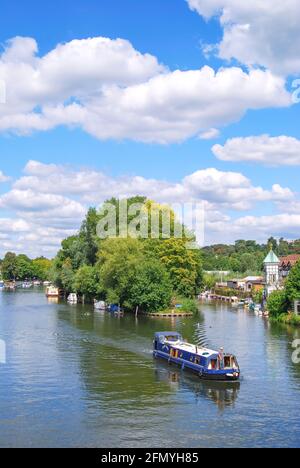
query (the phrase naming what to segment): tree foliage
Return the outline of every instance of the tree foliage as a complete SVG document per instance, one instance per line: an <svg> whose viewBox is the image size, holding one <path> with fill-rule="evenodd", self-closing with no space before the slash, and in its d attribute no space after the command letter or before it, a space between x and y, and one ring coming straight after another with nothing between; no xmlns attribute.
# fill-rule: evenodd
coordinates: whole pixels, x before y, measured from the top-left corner
<svg viewBox="0 0 300 468"><path fill-rule="evenodd" d="M295 300L300 300L300 262L298 262L292 269L287 279L285 287L286 295L288 300L290 304Z"/></svg>
<svg viewBox="0 0 300 468"><path fill-rule="evenodd" d="M49 279L52 262L49 260L43 257L32 260L27 256L23 254L17 255L11 252L7 252L5 256L1 263L1 271L3 279L8 281L15 280L23 281L36 279L43 280Z"/></svg>
<svg viewBox="0 0 300 468"><path fill-rule="evenodd" d="M278 257L293 254L300 254L300 240L289 242L281 238L279 241L271 236L265 244L259 244L253 240L238 240L232 245L219 244L205 247L202 249L203 269L206 271L230 271L239 273L256 272L262 272L263 268L263 261L270 249L271 246Z"/></svg>
<svg viewBox="0 0 300 468"><path fill-rule="evenodd" d="M154 261L145 260L139 265L136 271L136 277L134 282L129 290L128 304L130 308L140 307L145 312L155 312L167 308L170 304L172 296L172 286L169 275L163 265L158 260Z"/></svg>
<svg viewBox="0 0 300 468"><path fill-rule="evenodd" d="M93 298L97 295L99 288L99 276L96 268L92 266L88 265L84 265L78 269L75 274L73 282L74 290L78 293L87 296L87 298Z"/></svg>
<svg viewBox="0 0 300 468"><path fill-rule="evenodd" d="M117 225L120 216L124 217L125 208L126 232L117 231L115 236L106 239L97 237L97 227L100 223L105 224L108 206L104 205L103 209L98 212L93 208L89 210L78 234L64 240L55 260L52 275L54 283L70 292L70 287L75 292L98 298L104 299L110 303L117 303L124 307L132 310L137 307L144 311L161 309L168 305L173 294L179 294L186 297L193 297L199 292L202 281L202 267L200 249L190 250L188 243L193 237L176 219L174 212L167 206L157 204L143 197L136 196L124 201L113 198L108 201L117 217ZM154 216L157 221L157 230L153 238L151 223ZM182 229L183 237L179 239L173 236ZM136 235L131 237L132 227L136 228ZM171 220L168 228L167 223L163 222L163 218Z"/></svg>
<svg viewBox="0 0 300 468"><path fill-rule="evenodd" d="M271 317L276 318L280 316L281 315L286 313L288 309L288 303L286 293L285 291L274 291L269 297L267 303L267 310L268 310Z"/></svg>

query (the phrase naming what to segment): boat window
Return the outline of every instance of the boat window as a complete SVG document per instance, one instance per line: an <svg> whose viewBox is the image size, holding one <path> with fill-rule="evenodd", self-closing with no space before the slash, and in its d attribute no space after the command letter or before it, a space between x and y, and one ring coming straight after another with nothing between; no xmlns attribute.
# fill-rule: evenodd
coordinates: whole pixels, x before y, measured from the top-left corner
<svg viewBox="0 0 300 468"><path fill-rule="evenodd" d="M166 340L169 341L179 341L180 339L179 335L169 335L171 336L166 336Z"/></svg>
<svg viewBox="0 0 300 468"><path fill-rule="evenodd" d="M237 360L235 356L232 356L233 363L233 367L238 369L239 367L238 361Z"/></svg>
<svg viewBox="0 0 300 468"><path fill-rule="evenodd" d="M200 358L199 357L195 357L194 363L198 365L200 364Z"/></svg>
<svg viewBox="0 0 300 468"><path fill-rule="evenodd" d="M210 361L210 365L209 367L213 370L217 370L218 368L218 361L217 359L213 359Z"/></svg>
<svg viewBox="0 0 300 468"><path fill-rule="evenodd" d="M232 363L231 356L225 356L224 359L224 367L226 368L230 368L232 367Z"/></svg>
<svg viewBox="0 0 300 468"><path fill-rule="evenodd" d="M179 351L175 349L171 348L170 353L171 357L178 358Z"/></svg>

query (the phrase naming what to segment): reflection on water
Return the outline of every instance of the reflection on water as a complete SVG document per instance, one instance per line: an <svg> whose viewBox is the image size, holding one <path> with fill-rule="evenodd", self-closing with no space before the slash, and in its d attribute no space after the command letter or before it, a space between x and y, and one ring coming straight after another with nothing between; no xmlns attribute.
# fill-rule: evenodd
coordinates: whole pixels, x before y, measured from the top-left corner
<svg viewBox="0 0 300 468"><path fill-rule="evenodd" d="M225 305L202 304L198 315L192 318L165 319L127 316L115 317L80 304L72 306L60 301L47 301L43 293L31 290L13 293L0 293L0 339L6 340L8 365L0 366L0 446L129 447L173 447L300 446L300 366L292 363L292 341L300 336L300 329L272 324L248 312ZM240 385L199 381L196 376L152 358L152 342L155 331L167 329L177 330L189 341L216 349L222 346L238 356L243 376Z"/></svg>
<svg viewBox="0 0 300 468"><path fill-rule="evenodd" d="M218 408L221 412L225 410L226 407L233 405L238 397L240 386L240 382L225 383L221 382L203 381L200 380L195 376L179 369L174 369L173 365L171 370L169 365L165 363L161 363L158 360L155 375L158 382L166 382L170 385L170 389L177 392L181 390L181 388L194 394L196 403L200 399L209 399L216 404Z"/></svg>

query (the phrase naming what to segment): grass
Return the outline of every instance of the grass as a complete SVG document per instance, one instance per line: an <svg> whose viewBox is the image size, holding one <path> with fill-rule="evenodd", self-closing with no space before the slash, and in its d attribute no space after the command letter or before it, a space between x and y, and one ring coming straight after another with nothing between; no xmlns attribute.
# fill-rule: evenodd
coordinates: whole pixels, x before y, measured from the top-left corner
<svg viewBox="0 0 300 468"><path fill-rule="evenodd" d="M282 314L276 317L272 317L269 319L273 322L281 323L289 325L300 326L300 316L290 313L286 313L288 314Z"/></svg>
<svg viewBox="0 0 300 468"><path fill-rule="evenodd" d="M175 314L173 315L179 314L177 315L184 313L190 313L194 314L198 312L198 305L196 300L195 299L183 298L177 297L175 302L177 303L175 304L179 304L182 306L179 308L175 308L177 307L169 308L161 311L155 312L158 314Z"/></svg>

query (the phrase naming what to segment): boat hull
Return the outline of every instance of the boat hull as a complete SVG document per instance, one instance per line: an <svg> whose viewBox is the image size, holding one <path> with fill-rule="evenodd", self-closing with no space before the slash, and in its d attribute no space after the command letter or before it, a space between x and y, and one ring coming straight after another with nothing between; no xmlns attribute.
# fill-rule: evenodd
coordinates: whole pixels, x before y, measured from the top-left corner
<svg viewBox="0 0 300 468"><path fill-rule="evenodd" d="M161 351L155 350L153 353L154 358L159 359L166 361L170 364L173 364L179 367L183 370L186 370L191 372L198 376L199 379L207 381L226 382L239 382L241 376L235 370L211 371L203 367L197 365L185 360L178 358L171 357L170 355Z"/></svg>

